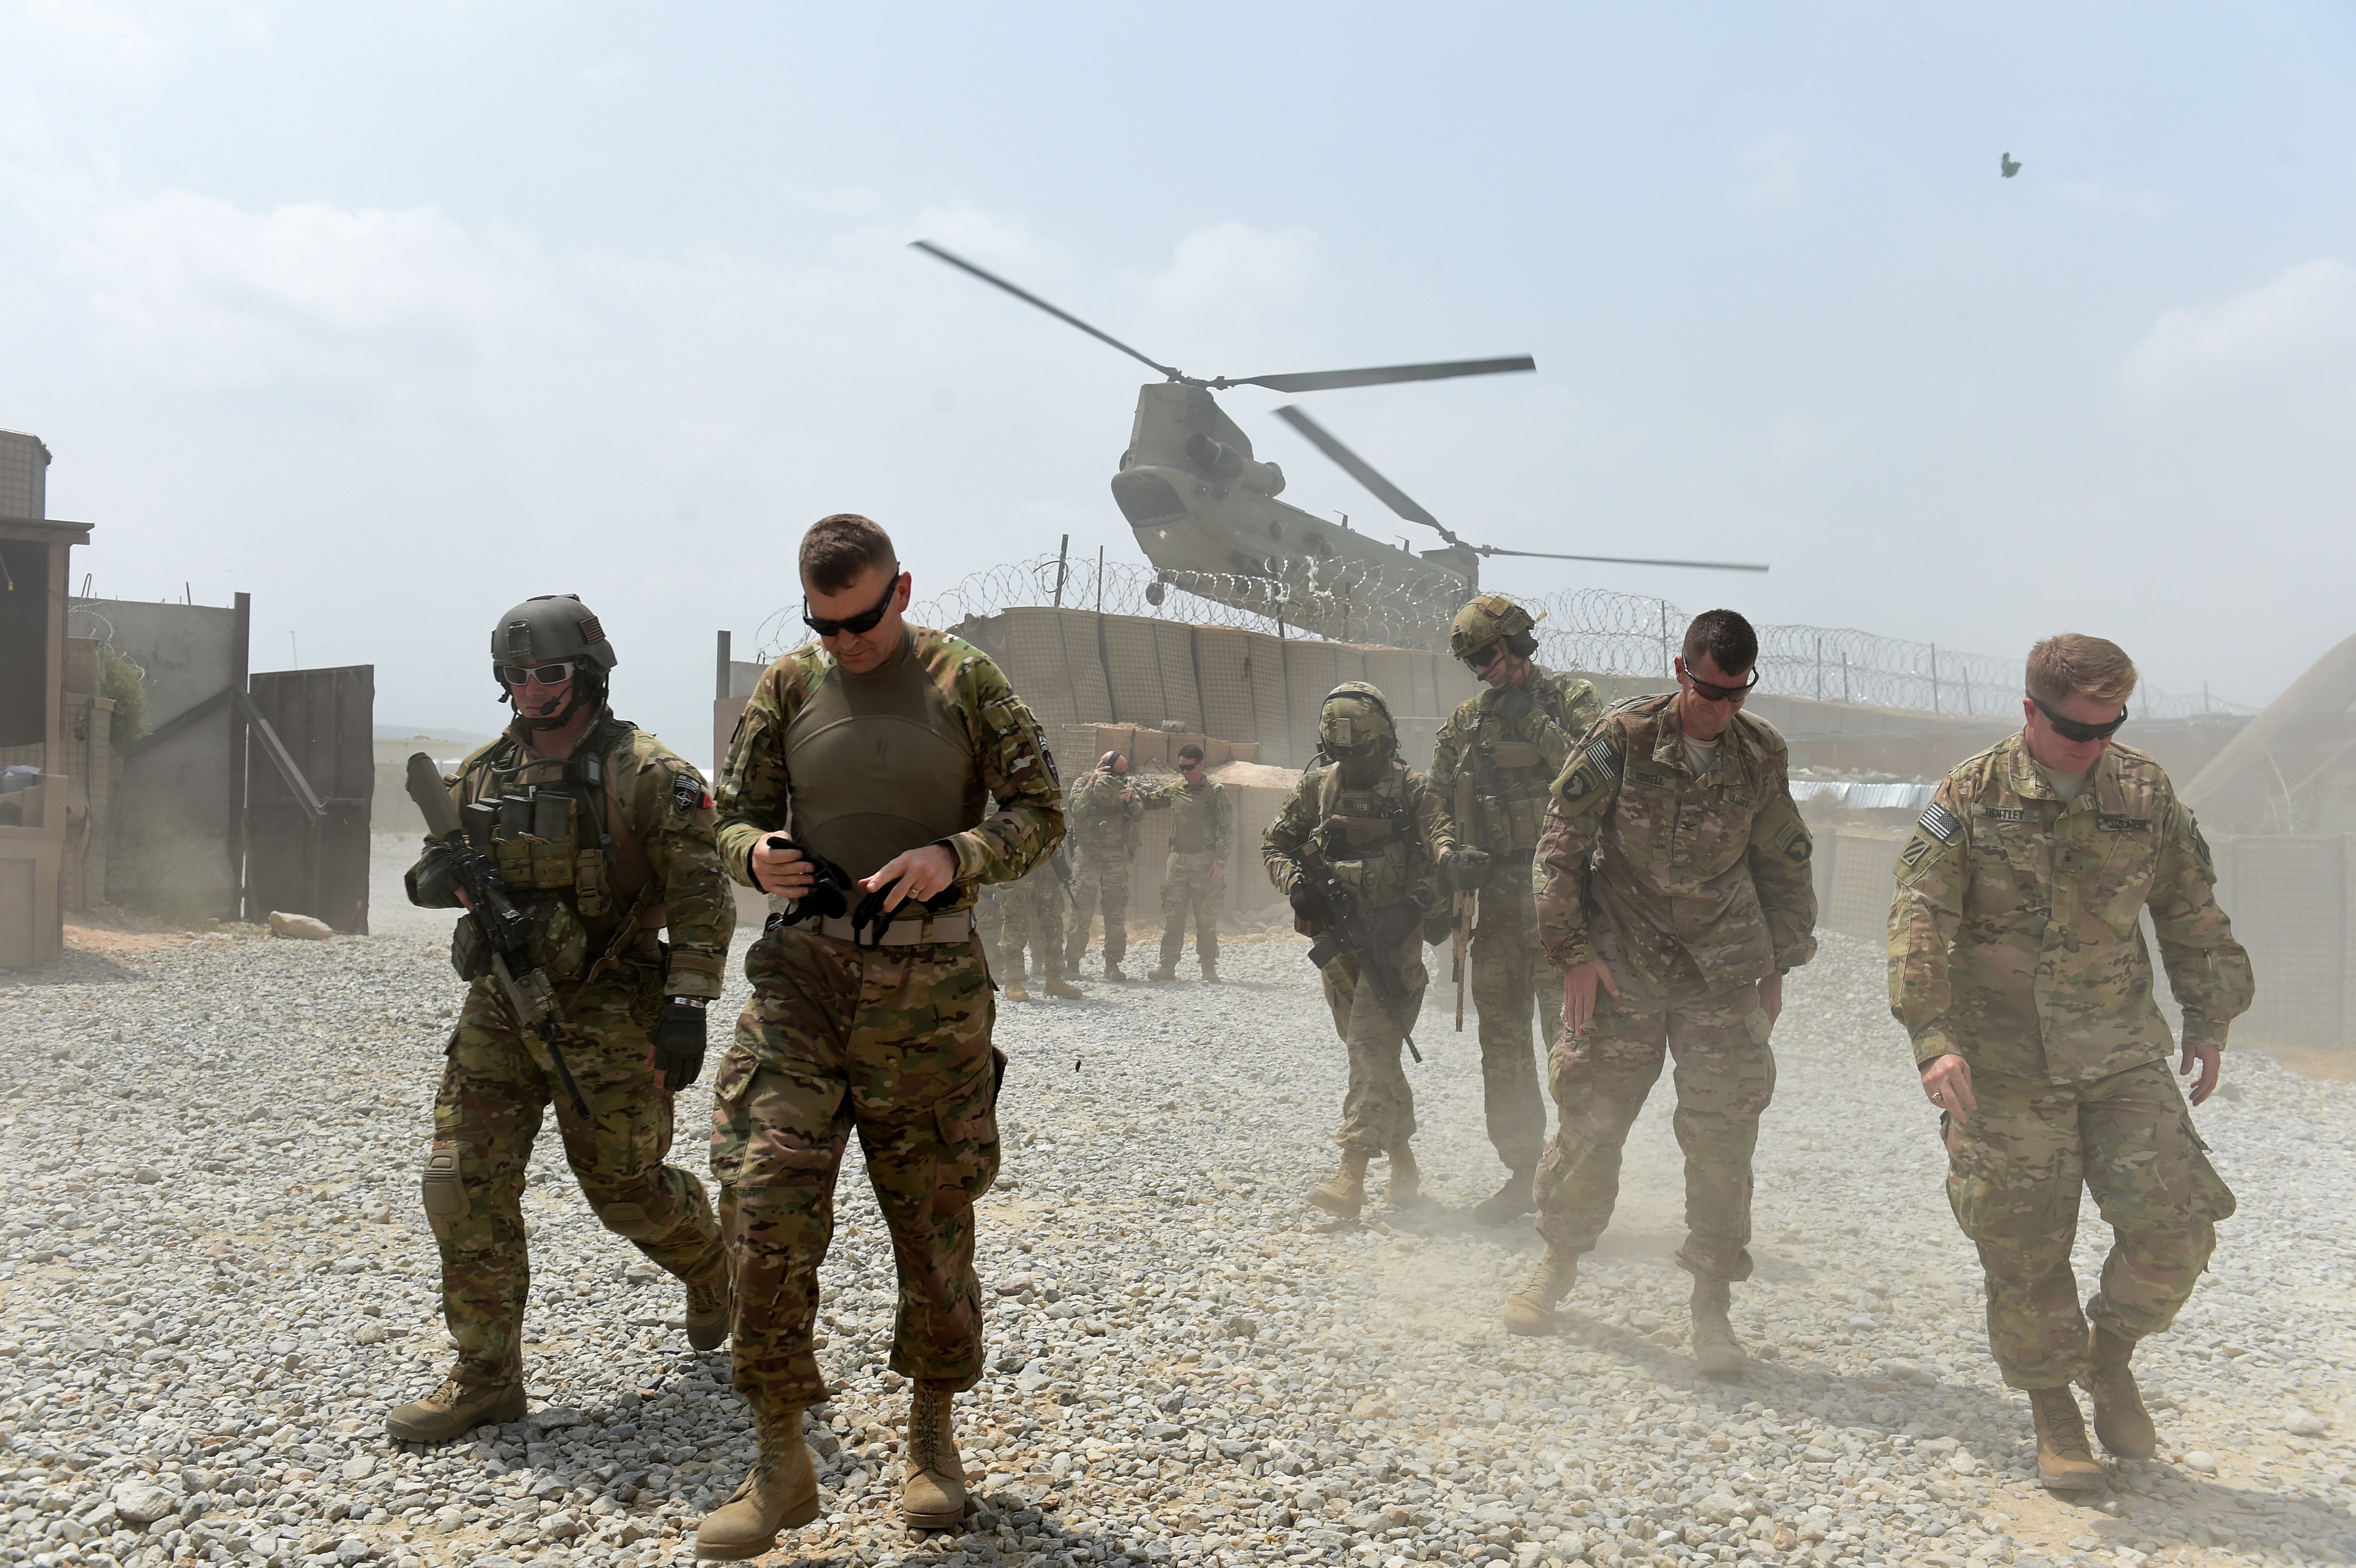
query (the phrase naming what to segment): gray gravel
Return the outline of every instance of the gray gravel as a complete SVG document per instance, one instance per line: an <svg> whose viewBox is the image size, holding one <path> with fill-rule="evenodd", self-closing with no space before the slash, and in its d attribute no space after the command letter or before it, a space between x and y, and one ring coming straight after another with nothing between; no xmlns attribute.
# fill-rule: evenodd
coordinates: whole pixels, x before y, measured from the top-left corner
<svg viewBox="0 0 2356 1568"><path fill-rule="evenodd" d="M1879 954L1839 936L1792 983L1760 1164L1758 1278L1736 1293L1736 1325L1761 1359L1739 1383L1697 1380L1684 1353L1686 1276L1671 1266L1682 1200L1665 1085L1631 1139L1621 1214L1550 1339L1507 1338L1496 1315L1537 1246L1527 1231L1478 1228L1465 1211L1499 1175L1481 1129L1477 1050L1433 997L1418 1036L1427 1204L1330 1228L1298 1199L1330 1169L1343 1064L1298 939L1282 933L1231 942L1222 987L1091 984L1087 1000L1004 1006L1006 1172L982 1211L992 1371L959 1413L980 1505L963 1536L914 1537L890 1521L903 1389L884 1370L893 1296L889 1248L852 1156L822 1315L823 1362L842 1391L814 1420L830 1510L788 1553L844 1563L1475 1562L2071 1563L2348 1561L2351 1552L2350 1258L2356 1255L2356 1086L2308 1081L2246 1051L2201 1122L2243 1204L2184 1322L2139 1358L2164 1430L2160 1459L2125 1467L2099 1506L2062 1504L2030 1485L2026 1408L1995 1381L1978 1322L1976 1266L1944 1210L1933 1130L1883 1004ZM685 1561L695 1519L734 1488L749 1451L724 1360L684 1346L680 1292L589 1216L550 1136L534 1165L530 1418L440 1451L386 1443L382 1408L431 1388L449 1355L412 1176L457 988L441 955L447 919L402 909L393 884L406 844L380 855L376 937L308 944L243 935L86 936L63 965L0 980L7 1221L0 1280L0 1552L7 1561L628 1564ZM681 1104L682 1157L701 1166L702 1090Z"/></svg>

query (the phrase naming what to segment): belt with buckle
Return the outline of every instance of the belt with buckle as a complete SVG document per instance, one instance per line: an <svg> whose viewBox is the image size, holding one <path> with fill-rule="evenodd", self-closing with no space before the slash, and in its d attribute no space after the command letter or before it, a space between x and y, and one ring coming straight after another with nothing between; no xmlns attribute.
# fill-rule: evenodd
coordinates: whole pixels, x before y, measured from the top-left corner
<svg viewBox="0 0 2356 1568"><path fill-rule="evenodd" d="M894 920L865 942L861 942L849 917L822 917L808 923L807 929L827 939L862 945L893 947L937 944L957 944L969 941L974 933L971 910L958 910L923 918L913 916Z"/></svg>

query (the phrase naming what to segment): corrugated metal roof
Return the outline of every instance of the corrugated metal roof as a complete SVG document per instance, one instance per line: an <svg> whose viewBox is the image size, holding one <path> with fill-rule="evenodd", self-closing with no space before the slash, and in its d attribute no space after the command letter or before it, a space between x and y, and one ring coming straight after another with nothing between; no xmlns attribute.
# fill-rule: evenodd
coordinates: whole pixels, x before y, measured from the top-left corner
<svg viewBox="0 0 2356 1568"><path fill-rule="evenodd" d="M1850 809L1879 809L1917 810L1928 804L1938 787L1934 783L1869 783L1794 780L1790 785L1795 801L1822 800Z"/></svg>

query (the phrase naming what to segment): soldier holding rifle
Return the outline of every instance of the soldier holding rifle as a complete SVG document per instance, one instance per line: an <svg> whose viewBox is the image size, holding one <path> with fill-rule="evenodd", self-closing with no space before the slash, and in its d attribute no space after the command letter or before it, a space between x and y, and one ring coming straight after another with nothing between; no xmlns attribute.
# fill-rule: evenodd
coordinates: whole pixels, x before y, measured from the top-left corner
<svg viewBox="0 0 2356 1568"><path fill-rule="evenodd" d="M1263 856L1273 885L1289 895L1299 931L1320 939L1310 953L1322 970L1324 993L1350 1060L1338 1172L1307 1196L1311 1204L1343 1218L1355 1218L1365 1205L1365 1172L1376 1155L1390 1157L1389 1200L1403 1206L1417 1200L1420 1177L1408 1143L1415 1130L1412 1094L1399 1060L1422 1004L1427 977L1419 952L1425 918L1445 897L1445 886L1476 886L1491 866L1483 851L1459 848L1447 808L1430 783L1398 761L1396 726L1380 690L1364 682L1346 682L1327 694L1320 712L1321 760L1304 772L1294 795L1264 835Z"/></svg>

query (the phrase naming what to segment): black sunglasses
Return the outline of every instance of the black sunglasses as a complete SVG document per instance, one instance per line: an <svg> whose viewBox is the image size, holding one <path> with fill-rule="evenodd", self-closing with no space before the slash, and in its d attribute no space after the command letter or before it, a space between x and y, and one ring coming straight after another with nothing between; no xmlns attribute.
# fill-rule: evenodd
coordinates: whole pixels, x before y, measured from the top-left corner
<svg viewBox="0 0 2356 1568"><path fill-rule="evenodd" d="M806 625L822 638L847 634L862 635L873 629L884 617L899 588L901 575L895 568L882 596L872 608L859 614L838 620L819 616L810 613L806 597L802 618Z"/></svg>
<svg viewBox="0 0 2356 1568"><path fill-rule="evenodd" d="M2024 693L2059 734L2066 740L2081 743L2110 738L2122 727L2128 718L2128 709L2123 705L2117 718L2103 724L2090 724L2063 718L2032 693Z"/></svg>
<svg viewBox="0 0 2356 1568"><path fill-rule="evenodd" d="M1759 682L1760 676L1756 668L1751 671L1749 680L1740 686L1728 687L1712 684L1695 676L1688 666L1683 672L1685 679L1691 684L1697 695L1708 700L1738 703L1743 702Z"/></svg>
<svg viewBox="0 0 2356 1568"><path fill-rule="evenodd" d="M1462 661L1472 672L1477 675L1484 672L1505 654L1504 641L1500 640L1489 644L1465 656Z"/></svg>
<svg viewBox="0 0 2356 1568"><path fill-rule="evenodd" d="M495 667L496 673L502 681L512 686L523 686L535 679L542 685L552 686L561 684L570 679L573 672L573 661L565 660L548 664L530 666L502 664Z"/></svg>

